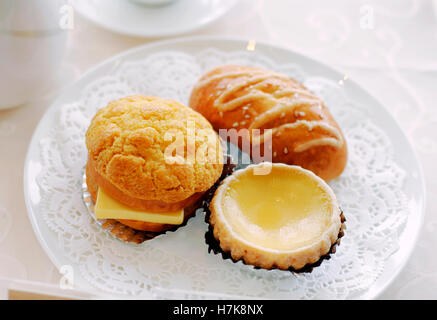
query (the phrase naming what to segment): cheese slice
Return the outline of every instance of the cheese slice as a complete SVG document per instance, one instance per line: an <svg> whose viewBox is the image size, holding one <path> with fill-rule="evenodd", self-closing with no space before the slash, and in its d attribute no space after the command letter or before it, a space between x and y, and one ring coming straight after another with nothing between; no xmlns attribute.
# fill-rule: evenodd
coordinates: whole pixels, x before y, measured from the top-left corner
<svg viewBox="0 0 437 320"><path fill-rule="evenodd" d="M150 212L133 209L113 199L102 190L99 187L96 204L94 210L95 215L97 219L124 219L165 224L177 225L182 224L184 217L184 209L179 210L179 211L162 213Z"/></svg>
<svg viewBox="0 0 437 320"><path fill-rule="evenodd" d="M292 250L309 245L321 237L331 224L331 216L336 213L334 204L326 186L301 169L289 166L274 166L269 175L257 175L252 171L247 170L239 174L237 179L231 180L228 184L222 202L222 212L235 233L256 245L277 250Z"/></svg>

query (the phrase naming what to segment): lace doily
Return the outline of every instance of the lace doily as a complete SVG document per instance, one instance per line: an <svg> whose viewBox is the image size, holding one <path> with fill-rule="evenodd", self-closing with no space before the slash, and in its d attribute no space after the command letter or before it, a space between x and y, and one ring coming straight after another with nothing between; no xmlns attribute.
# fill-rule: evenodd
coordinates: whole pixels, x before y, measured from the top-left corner
<svg viewBox="0 0 437 320"><path fill-rule="evenodd" d="M230 297L243 296L280 299L315 298L353 298L369 288L383 270L387 260L398 248L398 238L407 220L408 206L402 186L405 173L394 161L391 141L366 115L365 108L344 95L342 87L332 80L307 74L298 66L292 64L278 65L267 57L255 52L239 51L226 53L213 49L206 49L195 55L174 51L159 52L140 60L116 64L106 76L95 79L75 102L59 107L57 124L44 139L40 141L42 170L37 179L41 194L41 211L45 222L56 236L59 247L71 263L79 269L80 276L96 288L106 292L133 295L152 294L165 296L170 292L182 292L184 297ZM226 63L255 65L284 73L301 81L311 90L323 98L345 134L349 150L348 165L341 177L330 183L347 218L347 230L336 253L309 274L292 275L288 272L255 270L245 265L222 260L219 255L208 254L204 238L207 227L201 212L176 232L136 245L122 243L103 230L89 215L82 199L81 191L82 173L87 157L84 134L94 113L113 99L132 94L158 95L187 103L192 86L205 71L217 65Z"/></svg>

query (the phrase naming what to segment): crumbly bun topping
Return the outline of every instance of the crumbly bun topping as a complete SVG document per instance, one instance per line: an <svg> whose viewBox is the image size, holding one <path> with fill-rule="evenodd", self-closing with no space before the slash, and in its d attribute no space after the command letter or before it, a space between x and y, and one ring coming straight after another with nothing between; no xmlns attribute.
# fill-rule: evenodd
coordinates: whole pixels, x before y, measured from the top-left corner
<svg viewBox="0 0 437 320"><path fill-rule="evenodd" d="M122 191L130 196L147 200L158 200L170 203L183 200L198 192L208 190L220 176L223 166L223 152L217 135L208 121L201 115L187 106L172 100L140 95L134 95L110 102L107 106L99 110L92 120L86 134L86 143L90 159L94 165L97 172Z"/></svg>

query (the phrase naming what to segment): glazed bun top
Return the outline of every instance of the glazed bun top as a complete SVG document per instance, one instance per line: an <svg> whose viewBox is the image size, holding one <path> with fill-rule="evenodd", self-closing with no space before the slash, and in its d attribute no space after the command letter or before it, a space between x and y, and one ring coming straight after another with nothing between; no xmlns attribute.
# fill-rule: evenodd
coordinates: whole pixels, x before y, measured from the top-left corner
<svg viewBox="0 0 437 320"><path fill-rule="evenodd" d="M327 181L337 177L344 171L347 161L347 145L346 140L340 127L333 117L322 99L308 89L298 81L284 74L256 67L233 65L223 65L215 68L207 73L197 82L192 91L189 105L208 119L216 130L232 128L238 130L245 129L242 133L249 132L243 137L259 150L266 145L269 151L271 161L274 162L298 165L313 172ZM245 153L251 152L252 159L256 162L260 161L257 155L252 152L253 148ZM243 144L238 142L241 149Z"/></svg>
<svg viewBox="0 0 437 320"><path fill-rule="evenodd" d="M88 151L89 161L97 172L124 193L132 197L147 200L158 200L170 203L184 200L195 193L205 191L211 187L220 176L223 168L223 152L217 135L208 121L201 115L187 106L172 100L140 95L134 95L110 102L107 106L99 110L92 120L86 134L86 143Z"/></svg>

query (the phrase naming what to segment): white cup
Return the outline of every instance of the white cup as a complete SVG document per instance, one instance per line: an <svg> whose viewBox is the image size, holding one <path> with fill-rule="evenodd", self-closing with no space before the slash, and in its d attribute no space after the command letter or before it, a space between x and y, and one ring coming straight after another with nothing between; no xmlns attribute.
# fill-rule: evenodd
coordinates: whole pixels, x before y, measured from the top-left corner
<svg viewBox="0 0 437 320"><path fill-rule="evenodd" d="M67 31L62 29L60 24L62 12L61 7L67 3L63 0L0 0L0 7L0 109L9 108L22 105L43 94L50 86L63 58L66 49Z"/></svg>

